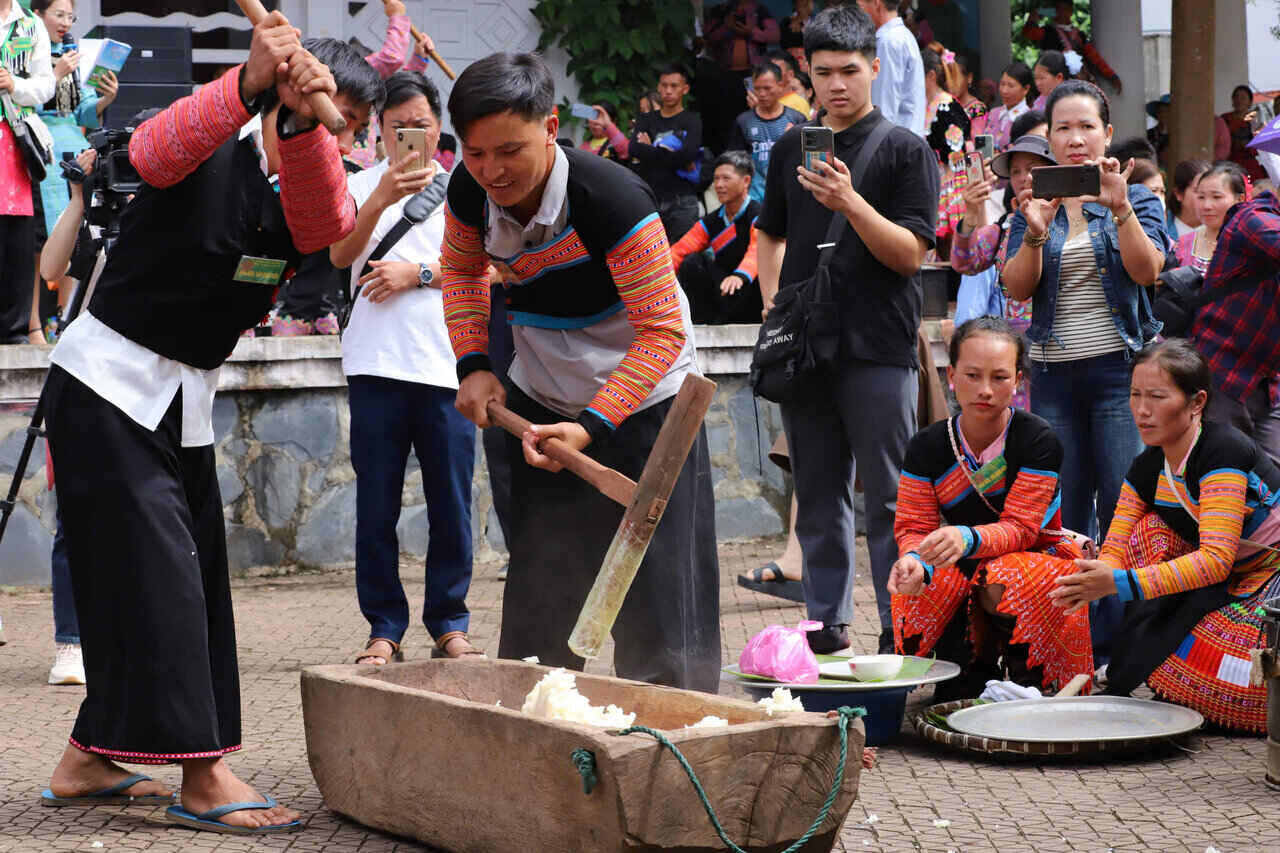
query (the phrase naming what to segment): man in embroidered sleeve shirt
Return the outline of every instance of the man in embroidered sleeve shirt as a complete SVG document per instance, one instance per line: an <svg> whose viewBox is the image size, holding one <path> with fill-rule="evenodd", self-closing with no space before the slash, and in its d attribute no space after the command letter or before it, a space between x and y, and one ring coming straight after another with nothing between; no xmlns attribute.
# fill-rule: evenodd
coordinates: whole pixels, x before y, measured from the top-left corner
<svg viewBox="0 0 1280 853"><path fill-rule="evenodd" d="M459 369L458 409L479 427L488 426L487 403L501 402L539 426L510 444L514 464L509 574L504 598L499 655L507 659L537 655L544 664L581 669L584 662L566 647L569 635L624 511L538 451L539 442L553 435L630 477L638 477L685 375L696 370L688 308L672 273L669 249L651 190L632 173L602 157L558 146L553 86L547 65L535 54L496 54L473 64L458 77L448 108L464 154L449 185L442 267L445 317ZM620 677L715 692L719 673L718 572L708 446L703 432L696 441L613 630L615 668ZM506 389L492 372L488 353L489 283L486 271L491 261L503 265L516 350Z"/></svg>
<svg viewBox="0 0 1280 853"><path fill-rule="evenodd" d="M382 88L376 73L347 45L328 39L300 43L298 31L277 11L254 29L248 61L140 125L130 143L129 158L145 183L123 214L120 233L86 312L69 326L54 352L46 392L51 449L59 470L59 494L89 684L70 741L43 797L47 805L83 805L94 794L171 802L162 785L129 775L113 761L150 764L182 763L181 800L166 811L169 820L203 830L265 832L300 828L296 813L263 797L234 776L222 757L241 748L238 670L221 501L215 471L211 409L219 368L243 333L267 313L285 266L349 233L356 217L341 159ZM329 92L349 125L338 140L316 124L303 94Z"/></svg>
<svg viewBox="0 0 1280 853"><path fill-rule="evenodd" d="M759 321L763 306L756 274L756 234L754 226L761 205L747 196L754 177L752 157L742 150L729 150L715 161L713 188L722 205L698 221L671 249L672 265L691 305L693 323L698 324L753 323Z"/></svg>

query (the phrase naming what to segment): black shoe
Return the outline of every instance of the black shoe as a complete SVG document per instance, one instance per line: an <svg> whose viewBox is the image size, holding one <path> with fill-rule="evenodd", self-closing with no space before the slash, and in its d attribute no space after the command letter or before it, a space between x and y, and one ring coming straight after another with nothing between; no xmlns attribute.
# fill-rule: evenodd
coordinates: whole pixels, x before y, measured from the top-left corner
<svg viewBox="0 0 1280 853"><path fill-rule="evenodd" d="M892 627L882 629L878 641L878 654L895 654L895 649L894 637Z"/></svg>
<svg viewBox="0 0 1280 853"><path fill-rule="evenodd" d="M811 650L816 654L831 654L850 647L850 643L847 631L847 625L840 625L826 626L819 630L807 632L807 637Z"/></svg>

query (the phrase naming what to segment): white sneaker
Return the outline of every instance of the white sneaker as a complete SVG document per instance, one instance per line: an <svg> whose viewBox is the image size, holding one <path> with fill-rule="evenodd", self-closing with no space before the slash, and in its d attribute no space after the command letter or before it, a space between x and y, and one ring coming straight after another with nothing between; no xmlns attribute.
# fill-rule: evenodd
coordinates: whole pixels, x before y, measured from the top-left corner
<svg viewBox="0 0 1280 853"><path fill-rule="evenodd" d="M76 644L57 643L55 661L48 678L48 683L54 685L85 685L86 679L83 664L81 646Z"/></svg>

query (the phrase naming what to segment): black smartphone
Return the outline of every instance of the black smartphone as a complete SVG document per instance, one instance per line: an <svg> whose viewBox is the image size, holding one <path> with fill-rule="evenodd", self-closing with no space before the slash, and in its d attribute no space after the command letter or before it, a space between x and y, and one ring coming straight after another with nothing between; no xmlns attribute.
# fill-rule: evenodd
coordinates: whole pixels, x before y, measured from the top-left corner
<svg viewBox="0 0 1280 853"><path fill-rule="evenodd" d="M1043 199L1052 199L1085 196L1096 196L1100 194L1100 167L1095 165L1037 167L1032 170L1033 197Z"/></svg>
<svg viewBox="0 0 1280 853"><path fill-rule="evenodd" d="M984 162L989 162L994 156L994 136L990 134L979 134L974 136L974 147L975 151L981 154Z"/></svg>
<svg viewBox="0 0 1280 853"><path fill-rule="evenodd" d="M810 171L817 171L813 164L819 160L829 163L834 159L834 132L829 128L824 126L802 127L802 154L804 167Z"/></svg>

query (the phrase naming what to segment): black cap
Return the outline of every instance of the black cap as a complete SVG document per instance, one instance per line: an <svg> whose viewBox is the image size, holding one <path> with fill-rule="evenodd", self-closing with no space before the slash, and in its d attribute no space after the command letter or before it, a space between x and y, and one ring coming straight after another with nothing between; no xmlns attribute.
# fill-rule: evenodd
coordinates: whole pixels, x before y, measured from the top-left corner
<svg viewBox="0 0 1280 853"><path fill-rule="evenodd" d="M1012 156L1017 153L1026 153L1035 155L1045 160L1045 165L1056 165L1056 161L1051 152L1048 141L1045 137L1031 134L1027 134L1019 138L991 161L990 168L995 175L1003 179L1010 178Z"/></svg>

